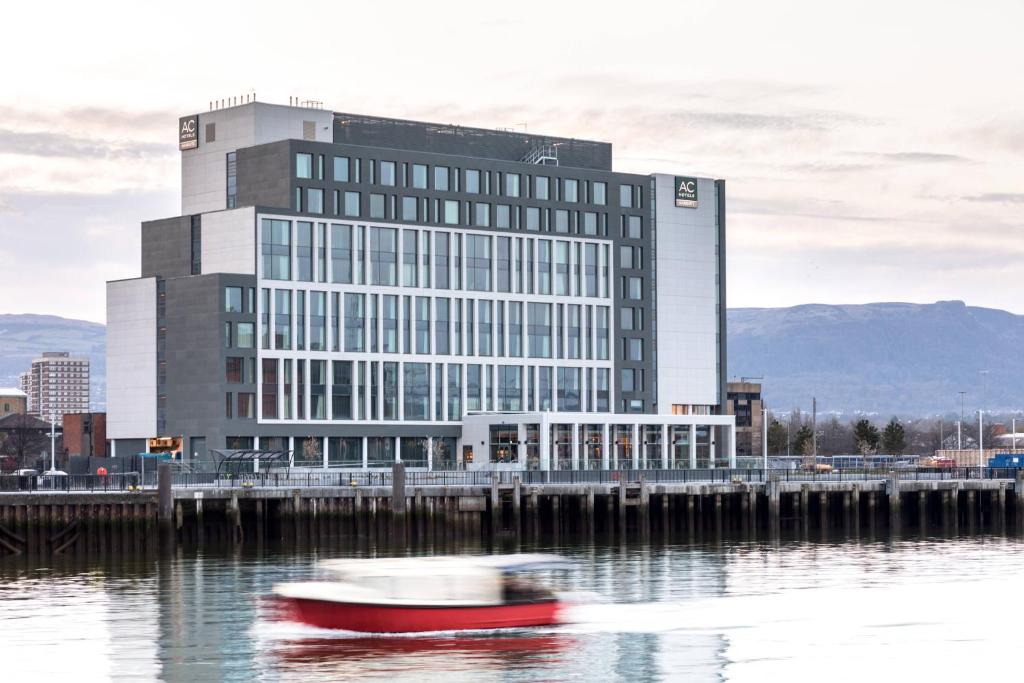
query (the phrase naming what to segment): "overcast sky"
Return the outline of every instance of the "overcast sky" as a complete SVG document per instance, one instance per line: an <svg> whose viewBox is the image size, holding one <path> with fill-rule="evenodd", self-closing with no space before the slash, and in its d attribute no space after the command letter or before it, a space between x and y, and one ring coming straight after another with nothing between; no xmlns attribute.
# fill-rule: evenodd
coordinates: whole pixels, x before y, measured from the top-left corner
<svg viewBox="0 0 1024 683"><path fill-rule="evenodd" d="M726 2L449 3L331 2L12 2L4 11L4 37L0 48L0 260L3 266L0 312L49 313L103 322L105 281L139 275L139 221L177 215L180 177L176 137L177 116L206 110L211 100L254 91L260 101L286 103L292 94L340 110L612 141L616 171L698 173L728 180L729 306L955 300L1024 313L1024 40L1024 1Z"/></svg>

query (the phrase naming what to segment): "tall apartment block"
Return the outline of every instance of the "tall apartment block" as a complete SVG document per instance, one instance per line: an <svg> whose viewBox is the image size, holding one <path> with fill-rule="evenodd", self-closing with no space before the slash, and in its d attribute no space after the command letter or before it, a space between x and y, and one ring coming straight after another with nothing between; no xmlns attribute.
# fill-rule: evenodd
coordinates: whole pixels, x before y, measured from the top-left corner
<svg viewBox="0 0 1024 683"><path fill-rule="evenodd" d="M225 450L290 451L296 465L371 468L399 462L421 468L543 469L726 467L735 459L734 418L725 414L725 184L720 180L678 175L615 173L610 143L332 112L321 108L252 103L181 117L178 127L182 177L181 216L142 223L141 277L108 283L108 436L117 455L141 452L150 437L181 437L187 457L208 459Z"/></svg>
<svg viewBox="0 0 1024 683"><path fill-rule="evenodd" d="M33 360L30 370L20 375L21 388L28 396L28 413L46 421L55 418L59 422L65 414L89 412L90 362L88 358L70 356L70 352L44 352L40 357Z"/></svg>

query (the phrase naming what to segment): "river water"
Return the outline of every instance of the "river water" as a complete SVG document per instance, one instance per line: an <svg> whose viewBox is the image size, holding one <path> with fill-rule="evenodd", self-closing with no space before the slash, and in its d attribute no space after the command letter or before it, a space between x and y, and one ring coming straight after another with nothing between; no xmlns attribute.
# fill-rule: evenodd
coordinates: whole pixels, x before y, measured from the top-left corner
<svg viewBox="0 0 1024 683"><path fill-rule="evenodd" d="M563 541L490 548L472 544L442 548L452 552L551 551L574 559L574 569L551 578L583 602L570 611L573 623L558 627L477 634L442 634L414 637L356 637L272 621L261 599L276 582L319 576L315 562L328 557L402 554L404 550L364 544L352 552L343 540L314 547L272 546L193 550L112 558L0 559L0 681L117 680L214 681L443 680L447 681L662 680L1018 680L1024 546L1019 539L994 534L950 538L921 536L771 541L732 540L680 543L612 543ZM413 553L437 552L443 549L419 547Z"/></svg>

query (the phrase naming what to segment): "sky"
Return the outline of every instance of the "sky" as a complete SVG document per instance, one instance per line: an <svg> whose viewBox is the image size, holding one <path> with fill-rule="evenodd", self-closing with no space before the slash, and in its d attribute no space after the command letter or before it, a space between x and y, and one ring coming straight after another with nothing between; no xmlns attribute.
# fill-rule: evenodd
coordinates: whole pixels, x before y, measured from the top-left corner
<svg viewBox="0 0 1024 683"><path fill-rule="evenodd" d="M103 322L105 281L139 276L139 222L178 214L180 179L176 134L177 116L208 110L210 101L253 92L260 101L286 104L290 96L321 101L329 109L610 141L616 170L704 175L727 179L729 307L773 307L808 303L927 302L954 299L1024 314L1024 89L1022 85L1024 2L988 0L967 4L945 0L830 3L808 1L568 3L342 2L95 2L14 3L5 9L0 55L0 313L45 313Z"/></svg>

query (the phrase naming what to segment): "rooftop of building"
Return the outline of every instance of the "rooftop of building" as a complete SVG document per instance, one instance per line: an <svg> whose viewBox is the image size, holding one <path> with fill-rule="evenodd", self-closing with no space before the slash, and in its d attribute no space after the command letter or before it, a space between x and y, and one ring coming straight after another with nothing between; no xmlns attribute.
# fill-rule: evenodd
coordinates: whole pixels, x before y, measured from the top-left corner
<svg viewBox="0 0 1024 683"><path fill-rule="evenodd" d="M546 163L565 167L612 171L612 146L609 142L533 133L507 128L483 128L456 124L421 121L325 110L321 102L294 98L286 105L259 101L247 97L210 102L210 114L229 111L246 116L258 116L261 111L266 113L268 119L280 116L282 110L305 111L311 119L329 116L333 123L332 139L333 143L527 163Z"/></svg>
<svg viewBox="0 0 1024 683"><path fill-rule="evenodd" d="M536 163L608 171L612 170L612 144L606 142L530 133L508 129L491 129L348 113L334 112L334 142L367 146L529 163Z"/></svg>
<svg viewBox="0 0 1024 683"><path fill-rule="evenodd" d="M27 398L27 394L21 390L17 388L5 387L0 387L0 397L6 397Z"/></svg>

